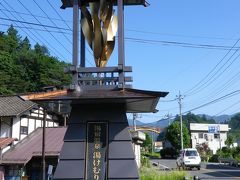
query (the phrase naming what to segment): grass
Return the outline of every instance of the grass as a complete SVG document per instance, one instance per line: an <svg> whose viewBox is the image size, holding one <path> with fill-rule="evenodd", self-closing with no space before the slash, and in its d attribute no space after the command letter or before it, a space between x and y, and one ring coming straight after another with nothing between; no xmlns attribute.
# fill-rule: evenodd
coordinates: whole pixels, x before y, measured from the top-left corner
<svg viewBox="0 0 240 180"><path fill-rule="evenodd" d="M159 171L153 168L142 167L140 170L140 179L143 180L183 180L186 175L187 177L187 173L183 171Z"/></svg>

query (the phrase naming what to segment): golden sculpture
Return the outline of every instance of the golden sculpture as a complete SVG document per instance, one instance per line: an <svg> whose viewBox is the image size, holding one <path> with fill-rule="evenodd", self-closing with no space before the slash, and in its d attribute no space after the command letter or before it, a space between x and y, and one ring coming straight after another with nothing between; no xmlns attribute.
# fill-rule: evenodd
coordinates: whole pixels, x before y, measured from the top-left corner
<svg viewBox="0 0 240 180"><path fill-rule="evenodd" d="M81 25L83 33L87 41L93 52L95 63L97 67L105 67L113 51L115 44L115 37L117 30L117 24L118 24L116 15L114 15L113 4L112 0L100 0L93 2L89 2L89 7L88 9L86 5L81 5L81 9L83 16L81 20Z"/></svg>

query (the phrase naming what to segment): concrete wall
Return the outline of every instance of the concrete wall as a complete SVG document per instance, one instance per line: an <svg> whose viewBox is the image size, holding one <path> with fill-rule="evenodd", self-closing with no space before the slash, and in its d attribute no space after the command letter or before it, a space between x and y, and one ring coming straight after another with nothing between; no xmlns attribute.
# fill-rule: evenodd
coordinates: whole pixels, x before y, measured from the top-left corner
<svg viewBox="0 0 240 180"><path fill-rule="evenodd" d="M218 149L224 147L225 145L226 147L225 142L227 138L227 132L229 131L229 127L228 124L208 124L194 123L190 123L190 129L191 135L192 147L195 148L199 145L203 144L204 143L208 144L209 148L213 151L214 155ZM219 136L220 133L220 138Z"/></svg>

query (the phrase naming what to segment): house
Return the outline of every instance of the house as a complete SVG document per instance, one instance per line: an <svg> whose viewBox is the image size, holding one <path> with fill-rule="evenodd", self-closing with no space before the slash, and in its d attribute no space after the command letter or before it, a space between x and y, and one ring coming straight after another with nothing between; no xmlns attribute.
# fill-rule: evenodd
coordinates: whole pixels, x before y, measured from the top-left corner
<svg viewBox="0 0 240 180"><path fill-rule="evenodd" d="M194 123L190 123L190 127L191 139L192 148L195 148L204 143L208 144L208 146L213 152L214 155L217 151L219 149L226 146L225 143L225 142L227 138L227 134L229 130L229 128L228 124L208 124Z"/></svg>
<svg viewBox="0 0 240 180"><path fill-rule="evenodd" d="M24 100L19 96L0 96L0 138L10 138L8 139L0 139L0 145L3 140L5 142L3 146L6 146L6 142L10 142L9 143L8 145L17 143L18 141L23 139L29 134L38 128L43 126L43 109L33 102ZM57 127L58 125L57 118L58 120L57 116L53 115L47 114L46 119L46 127ZM2 153L3 153L10 147L1 147Z"/></svg>
<svg viewBox="0 0 240 180"><path fill-rule="evenodd" d="M42 138L43 128L38 128L31 133L25 138L5 152L2 156L1 162L1 166L0 170L2 169L1 173L4 173L6 180L11 179L21 179L22 177L26 177L29 179L38 180L42 179L41 169L42 171ZM48 167L49 169L50 165L53 173L58 162L58 157L60 153L61 149L63 145L63 140L67 127L48 127L46 129L45 152L46 172L48 172Z"/></svg>

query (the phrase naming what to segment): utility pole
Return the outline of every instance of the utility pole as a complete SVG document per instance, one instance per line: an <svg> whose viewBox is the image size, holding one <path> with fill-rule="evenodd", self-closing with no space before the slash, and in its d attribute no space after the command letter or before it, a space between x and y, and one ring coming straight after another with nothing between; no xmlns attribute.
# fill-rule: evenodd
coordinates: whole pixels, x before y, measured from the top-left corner
<svg viewBox="0 0 240 180"><path fill-rule="evenodd" d="M164 116L167 117L168 121L168 125L169 127L171 123L170 120L170 116L169 111L167 115Z"/></svg>
<svg viewBox="0 0 240 180"><path fill-rule="evenodd" d="M180 123L180 133L181 147L181 151L183 148L183 138L182 123L182 101L183 97L180 93L180 92L179 90L179 95L177 97L179 105L179 109Z"/></svg>
<svg viewBox="0 0 240 180"><path fill-rule="evenodd" d="M219 149L221 152L221 137L220 124L218 125L219 139Z"/></svg>
<svg viewBox="0 0 240 180"><path fill-rule="evenodd" d="M136 130L136 125L137 113L133 113L133 126L135 132Z"/></svg>

